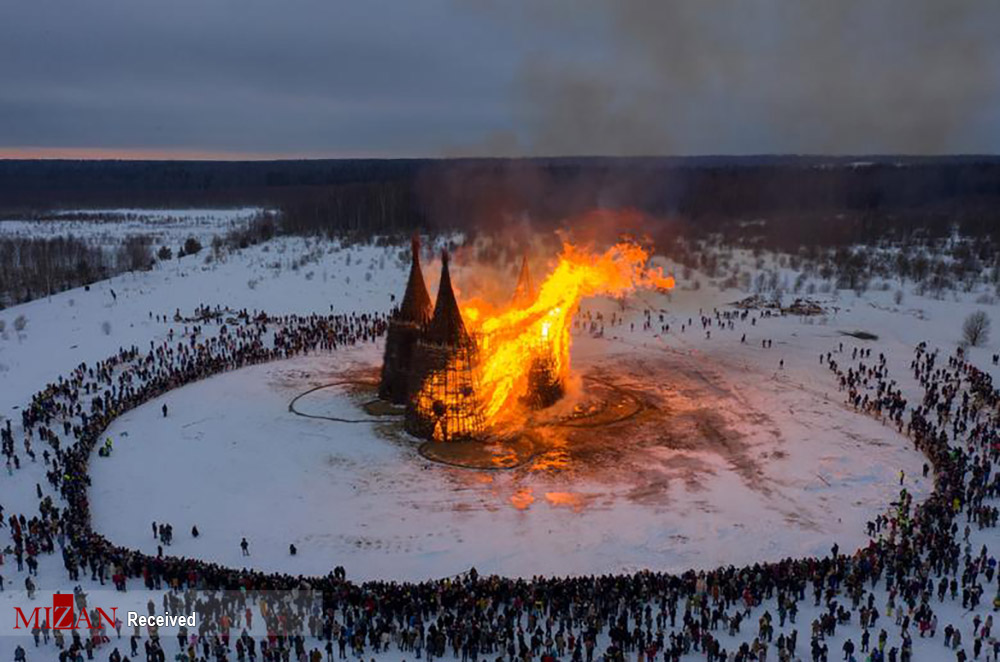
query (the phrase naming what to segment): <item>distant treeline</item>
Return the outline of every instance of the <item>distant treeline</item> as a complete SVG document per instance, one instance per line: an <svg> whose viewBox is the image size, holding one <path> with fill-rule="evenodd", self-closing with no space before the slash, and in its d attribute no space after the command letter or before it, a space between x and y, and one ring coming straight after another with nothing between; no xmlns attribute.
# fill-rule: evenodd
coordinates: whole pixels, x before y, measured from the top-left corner
<svg viewBox="0 0 1000 662"><path fill-rule="evenodd" d="M277 217L265 213L216 242L212 249L244 247L270 238L277 232L367 239L377 235L403 236L415 230L482 232L503 231L529 220L533 229L558 228L596 209L633 209L646 215L641 227L660 247L683 262L714 272L691 240L711 237L725 244L797 253L825 248L837 249L832 266L853 287L885 270L857 264L860 255L842 252L845 246L893 240L907 247L938 246L956 230L973 241L966 274L995 263L1000 252L1000 158L966 156L933 158L892 157L864 158L768 157L397 160L338 160L255 162L7 161L0 161L0 218L44 218L53 210L259 206L280 211ZM0 307L93 282L124 271L147 268L157 259L172 259L172 250L154 251L147 239L131 238L110 252L73 237L0 239ZM913 252L917 275L922 272L919 251ZM100 220L83 213L79 220ZM910 266L896 265L902 275Z"/></svg>
<svg viewBox="0 0 1000 662"><path fill-rule="evenodd" d="M631 208L665 221L663 230L692 236L719 233L761 242L767 247L793 249L803 244L841 245L915 233L947 234L956 222L969 234L993 236L1000 228L1000 157L879 157L875 158L765 157L394 160L343 160L230 162L0 161L0 214L10 217L42 209L101 207L263 206L282 210L283 232L368 235L405 233L415 229L488 231L525 217L543 228L598 208Z"/></svg>

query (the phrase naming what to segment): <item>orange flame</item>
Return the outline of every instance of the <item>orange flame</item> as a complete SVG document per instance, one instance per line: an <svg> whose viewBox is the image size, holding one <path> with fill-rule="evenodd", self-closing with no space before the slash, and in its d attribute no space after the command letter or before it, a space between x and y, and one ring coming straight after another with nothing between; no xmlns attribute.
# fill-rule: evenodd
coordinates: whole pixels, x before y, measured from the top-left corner
<svg viewBox="0 0 1000 662"><path fill-rule="evenodd" d="M544 360L553 377L563 381L569 376L572 320L583 298L603 295L620 296L641 288L673 289L675 280L660 269L648 267L650 253L634 242L620 242L600 255L566 243L555 268L542 284L533 303L526 307L492 311L482 304L462 306L462 316L479 341L479 394L487 424L493 424L515 409L518 399L527 393L529 372L535 361Z"/></svg>

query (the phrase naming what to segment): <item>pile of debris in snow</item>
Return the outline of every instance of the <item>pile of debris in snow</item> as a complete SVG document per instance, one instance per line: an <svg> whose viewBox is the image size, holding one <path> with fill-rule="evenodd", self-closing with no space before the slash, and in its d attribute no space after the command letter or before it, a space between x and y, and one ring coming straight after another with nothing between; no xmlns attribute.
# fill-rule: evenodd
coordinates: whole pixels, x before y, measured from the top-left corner
<svg viewBox="0 0 1000 662"><path fill-rule="evenodd" d="M797 298L791 305L783 309L782 311L790 314L808 316L825 314L825 309L817 303L809 299Z"/></svg>
<svg viewBox="0 0 1000 662"><path fill-rule="evenodd" d="M738 301L733 304L734 307L742 309L780 309L780 304L773 299L768 299L759 294L755 294Z"/></svg>
<svg viewBox="0 0 1000 662"><path fill-rule="evenodd" d="M788 306L783 307L778 301L772 298L767 298L759 294L755 294L734 303L734 307L742 309L766 309L779 311L783 314L809 316L826 314L826 310L816 302L805 298L797 298Z"/></svg>

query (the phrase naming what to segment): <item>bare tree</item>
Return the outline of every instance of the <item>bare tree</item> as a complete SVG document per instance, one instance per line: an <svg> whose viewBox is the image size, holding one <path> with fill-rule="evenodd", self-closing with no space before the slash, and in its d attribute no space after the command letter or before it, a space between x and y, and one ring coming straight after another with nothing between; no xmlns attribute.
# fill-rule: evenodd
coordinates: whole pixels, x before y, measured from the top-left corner
<svg viewBox="0 0 1000 662"><path fill-rule="evenodd" d="M183 245L183 250L184 254L195 254L201 251L202 245L198 239L190 235L185 241Z"/></svg>
<svg viewBox="0 0 1000 662"><path fill-rule="evenodd" d="M13 327L16 333L19 343L24 337L24 331L27 325L27 318L22 314L16 317L13 324Z"/></svg>
<svg viewBox="0 0 1000 662"><path fill-rule="evenodd" d="M988 315L983 311L977 311L972 313L965 319L962 330L963 334L963 339L969 346L978 346L988 341L991 321Z"/></svg>
<svg viewBox="0 0 1000 662"><path fill-rule="evenodd" d="M150 237L145 235L133 235L126 238L119 247L116 258L117 269L121 271L131 271L146 270L151 267L153 260Z"/></svg>

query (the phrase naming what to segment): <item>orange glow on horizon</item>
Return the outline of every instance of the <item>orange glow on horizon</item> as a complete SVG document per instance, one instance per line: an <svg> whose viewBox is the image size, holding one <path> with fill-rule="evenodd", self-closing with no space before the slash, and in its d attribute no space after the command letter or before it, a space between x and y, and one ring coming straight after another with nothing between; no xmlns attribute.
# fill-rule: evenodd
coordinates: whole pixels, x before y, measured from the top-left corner
<svg viewBox="0 0 1000 662"><path fill-rule="evenodd" d="M229 151L193 148L114 148L92 147L0 147L0 160L93 160L158 161L254 161L357 158L385 158L384 155L350 153L281 153Z"/></svg>

